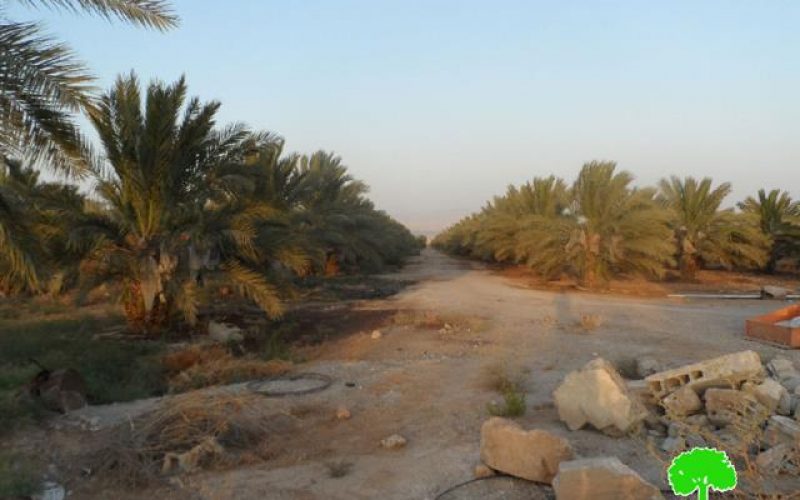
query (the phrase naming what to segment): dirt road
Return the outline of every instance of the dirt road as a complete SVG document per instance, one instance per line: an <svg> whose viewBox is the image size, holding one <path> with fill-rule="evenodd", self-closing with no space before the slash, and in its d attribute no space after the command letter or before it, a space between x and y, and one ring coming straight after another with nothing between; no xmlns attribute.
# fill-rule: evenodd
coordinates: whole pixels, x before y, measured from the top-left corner
<svg viewBox="0 0 800 500"><path fill-rule="evenodd" d="M473 466L479 462L479 428L487 415L486 404L499 396L486 386L485 367L500 364L522 374L527 392L528 413L518 421L524 426L545 428L568 437L583 456L614 455L652 481L664 487L663 465L645 449L642 442L610 438L590 430L569 432L558 420L550 395L566 373L599 355L626 367L637 356L650 354L670 366L744 349L755 349L766 357L774 356L777 350L742 339L744 318L777 307L775 302L754 301L685 303L666 300L648 300L579 294L557 294L525 289L473 263L458 261L428 249L396 278L417 280L416 284L390 300L364 302L362 308L412 311L405 316L416 314L468 320L465 326L444 330L400 323L383 326L380 339L373 339L368 331L324 344L301 370L332 374L336 383L328 390L317 394L270 401L282 426L273 443L276 458L268 464L196 476L185 482L185 492L204 498L354 499L411 499L432 498L449 487L471 478ZM397 432L409 440L402 450L383 450L378 441ZM579 324L583 314L598 314L603 324L588 333ZM333 418L337 406L345 405L353 415L348 421ZM473 321L476 316L485 320L482 326Z"/></svg>
<svg viewBox="0 0 800 500"><path fill-rule="evenodd" d="M567 437L581 456L614 455L655 484L665 488L663 465L646 447L644 441L610 438L590 429L570 433L558 418L550 396L565 375L598 355L612 361L625 370L637 356L651 355L669 367L743 349L753 349L770 359L778 350L742 339L744 318L781 306L778 302L754 301L684 303L662 299L637 299L576 293L558 293L530 290L475 263L456 260L428 249L400 273L389 278L416 282L390 299L363 301L349 309L335 306L336 317L350 317L349 328L330 340L299 352L308 359L296 371L324 373L334 380L324 392L279 398L263 397L263 411L271 433L254 460L225 469L172 479L173 487L148 492L107 489L92 477L69 481L70 498L142 498L339 500L379 498L383 500L433 499L449 488L472 478L474 466L479 463L479 430L487 415L487 403L501 398L488 384L487 369L501 367L521 379L526 393L527 413L517 421L526 428L543 428ZM82 467L69 453L92 448L101 435L62 426L60 430L40 431L22 438L46 450L60 450L62 466ZM85 409L78 413L87 419L96 417L104 428L124 422L162 403L156 399ZM397 450L382 449L379 441L395 433L407 438L407 446ZM597 315L601 324L588 332L581 324L582 315ZM537 498L537 487L527 483L521 495L494 498ZM474 499L490 497L475 492L446 498ZM336 419L339 406L347 407L352 418ZM211 390L242 391L243 385ZM799 361L798 353L781 351ZM377 325L380 338L372 338Z"/></svg>

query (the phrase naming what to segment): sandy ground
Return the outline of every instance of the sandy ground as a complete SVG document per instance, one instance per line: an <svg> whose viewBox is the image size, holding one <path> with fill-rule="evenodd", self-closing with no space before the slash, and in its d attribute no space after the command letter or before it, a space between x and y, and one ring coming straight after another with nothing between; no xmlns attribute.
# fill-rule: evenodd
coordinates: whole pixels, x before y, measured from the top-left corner
<svg viewBox="0 0 800 500"><path fill-rule="evenodd" d="M479 463L479 428L487 416L486 403L500 398L486 386L485 367L501 363L524 375L528 412L518 420L526 428L543 428L567 437L581 456L614 455L655 484L665 488L663 466L639 441L610 438L589 429L570 433L559 420L550 395L565 375L597 355L624 365L640 355L650 355L671 366L750 348L769 358L780 352L800 363L800 354L743 340L744 318L780 307L780 303L768 301L708 301L682 302L665 299L642 299L530 290L511 278L496 274L475 263L458 261L428 249L394 278L416 280L416 284L390 299L359 303L361 309L432 311L445 317L485 319L483 326L455 328L451 331L389 323L382 327L380 339L371 339L370 331L344 336L307 351L310 360L297 369L330 375L334 381L329 390L307 395L264 399L264 408L275 431L268 445L274 458L266 462L231 470L206 472L175 481L176 488L151 494L160 498L237 499L432 499L450 487L472 478L473 467ZM158 400L85 409L83 417L99 416L103 426L127 418L158 404ZM408 439L405 449L383 450L379 440L396 433ZM108 498L111 492L75 486L71 498ZM597 313L603 323L589 333L580 327L580 316ZM81 440L73 434L87 431L63 430L49 438L54 447L60 442ZM335 411L342 404L353 414L349 420L336 420ZM342 477L332 477L331 468L349 463L349 472ZM138 498L142 493L115 491L115 498Z"/></svg>

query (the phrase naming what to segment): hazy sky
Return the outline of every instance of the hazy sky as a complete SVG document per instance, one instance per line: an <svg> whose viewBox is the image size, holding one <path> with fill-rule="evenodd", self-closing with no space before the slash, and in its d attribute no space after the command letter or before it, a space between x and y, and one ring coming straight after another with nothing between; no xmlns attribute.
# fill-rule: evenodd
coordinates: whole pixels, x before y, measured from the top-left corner
<svg viewBox="0 0 800 500"><path fill-rule="evenodd" d="M735 199L741 198L761 187L787 189L800 197L800 1L552 1L226 0L174 0L174 7L183 20L179 29L163 34L87 18L14 8L9 14L18 19L44 18L50 30L69 41L107 88L117 74L134 68L145 81L155 76L169 81L186 72L192 95L222 100L221 122L237 120L284 135L289 151L309 152L321 148L338 152L355 175L369 183L375 203L418 231L436 229L479 207L509 184L552 173L572 179L584 161L609 158L635 174L639 183L652 183L665 174L706 176L733 182Z"/></svg>

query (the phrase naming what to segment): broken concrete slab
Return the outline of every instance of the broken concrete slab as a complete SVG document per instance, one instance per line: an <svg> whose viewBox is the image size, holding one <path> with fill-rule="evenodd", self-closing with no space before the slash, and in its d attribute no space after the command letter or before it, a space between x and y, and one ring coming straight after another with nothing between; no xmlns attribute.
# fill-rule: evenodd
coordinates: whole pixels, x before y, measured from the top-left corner
<svg viewBox="0 0 800 500"><path fill-rule="evenodd" d="M784 465L789 457L795 453L795 447L789 443L781 443L757 455L755 463L761 473L769 475L776 475L780 473Z"/></svg>
<svg viewBox="0 0 800 500"><path fill-rule="evenodd" d="M691 415L698 412L703 408L703 404L697 393L691 387L685 386L662 399L662 404L668 415L672 415L676 417L683 417Z"/></svg>
<svg viewBox="0 0 800 500"><path fill-rule="evenodd" d="M750 393L733 389L727 389L709 388L705 394L705 406L710 423L719 426L724 426L734 423L749 422L755 425L760 425L769 415L769 411Z"/></svg>
<svg viewBox="0 0 800 500"><path fill-rule="evenodd" d="M621 462L615 457L596 457L562 462L553 484L557 500L659 500L663 499L661 492L653 485L644 480L634 471Z"/></svg>
<svg viewBox="0 0 800 500"><path fill-rule="evenodd" d="M601 358L588 362L582 369L569 373L553 394L560 419L565 422L570 430L577 430L589 423L596 428L611 435L625 434L645 418L647 412L643 404L629 392L624 380L610 363Z"/></svg>
<svg viewBox="0 0 800 500"><path fill-rule="evenodd" d="M713 387L736 387L746 381L761 381L764 377L763 369L759 354L750 350L730 354L651 375L645 379L652 393L658 398L662 398L685 386L690 387L700 394L706 389Z"/></svg>
<svg viewBox="0 0 800 500"><path fill-rule="evenodd" d="M743 384L742 390L753 395L759 402L767 408L770 413L774 413L778 408L782 401L787 405L789 394L787 389L778 382L771 378L767 378L761 384L747 383ZM788 413L788 408L785 414Z"/></svg>
<svg viewBox="0 0 800 500"><path fill-rule="evenodd" d="M481 460L491 468L504 473L532 481L550 484L558 471L559 464L574 457L572 447L566 439L542 430L524 430L515 422L499 417L492 417L483 424L481 430Z"/></svg>
<svg viewBox="0 0 800 500"><path fill-rule="evenodd" d="M777 356L770 361L766 365L768 372L780 381L787 380L793 377L800 377L800 371L798 371L793 362L788 358L781 356Z"/></svg>
<svg viewBox="0 0 800 500"><path fill-rule="evenodd" d="M769 420L763 438L764 442L768 446L776 446L780 444L789 444L793 446L800 446L800 423L791 418L777 415L773 415Z"/></svg>

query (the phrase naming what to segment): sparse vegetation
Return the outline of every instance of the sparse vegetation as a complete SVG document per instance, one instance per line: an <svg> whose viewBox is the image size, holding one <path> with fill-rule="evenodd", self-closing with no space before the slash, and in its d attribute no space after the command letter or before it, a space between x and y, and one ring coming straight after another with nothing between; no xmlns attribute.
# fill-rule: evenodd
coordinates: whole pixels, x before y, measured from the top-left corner
<svg viewBox="0 0 800 500"><path fill-rule="evenodd" d="M0 321L0 404L4 409L0 413L0 429L6 431L22 423L33 421L44 412L38 405L16 395L23 385L29 382L40 369L31 359L50 369L71 368L77 369L86 380L89 399L92 403L105 403L130 400L161 394L165 388L162 365L160 358L164 345L156 342L122 342L93 340L93 335L105 325L118 322L119 318L101 319L90 317L82 317L75 319L50 320L46 319Z"/></svg>
<svg viewBox="0 0 800 500"><path fill-rule="evenodd" d="M491 402L487 404L487 410L490 415L508 417L516 417L524 415L527 409L525 394L525 378L522 370L512 370L507 363L494 363L484 367L481 374L481 383L485 388L498 392L503 398L503 404Z"/></svg>
<svg viewBox="0 0 800 500"><path fill-rule="evenodd" d="M39 479L34 466L30 460L20 454L5 450L0 450L0 498L27 498L37 493L40 488Z"/></svg>

